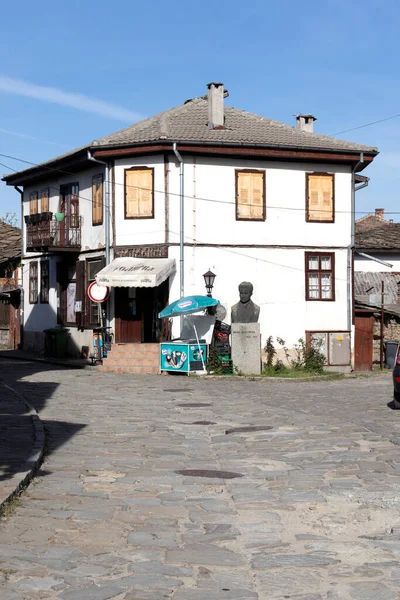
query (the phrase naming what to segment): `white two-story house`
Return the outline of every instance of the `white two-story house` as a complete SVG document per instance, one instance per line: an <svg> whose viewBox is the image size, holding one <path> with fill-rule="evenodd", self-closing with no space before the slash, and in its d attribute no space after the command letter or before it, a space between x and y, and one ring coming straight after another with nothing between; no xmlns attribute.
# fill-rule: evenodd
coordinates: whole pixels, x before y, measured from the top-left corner
<svg viewBox="0 0 400 600"><path fill-rule="evenodd" d="M44 329L62 324L69 328L73 349L78 355L83 347L92 345L93 328L99 324L99 308L87 296L87 286L97 278L102 284L104 272L112 290L106 306L108 322L114 334L114 344L128 344L132 352L137 344L156 344L166 332L158 318L159 310L182 295L205 294L203 274L210 269L216 274L213 294L227 309L227 323L230 317L230 307L238 301L238 284L249 280L254 286L253 300L259 305L262 344L270 335L283 338L290 349L300 337L323 336L328 366L350 368L353 324L353 286L354 211L356 174L366 168L377 154L377 149L313 133L313 115L298 115L295 127L224 105L227 93L221 83L211 83L206 94L38 166L5 177L5 181L21 193L23 221L23 347L40 351L43 347ZM179 319L172 324L174 337L179 335ZM147 370L142 361L137 370Z"/></svg>

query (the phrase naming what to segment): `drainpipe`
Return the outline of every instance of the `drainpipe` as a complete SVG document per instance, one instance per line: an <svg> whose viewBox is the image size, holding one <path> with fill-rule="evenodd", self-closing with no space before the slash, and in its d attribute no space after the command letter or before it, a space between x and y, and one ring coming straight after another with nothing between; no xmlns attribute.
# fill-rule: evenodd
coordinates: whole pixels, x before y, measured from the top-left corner
<svg viewBox="0 0 400 600"><path fill-rule="evenodd" d="M387 262L370 255L360 251L355 250L356 254L359 255L383 265L389 268L393 268L393 264Z"/></svg>
<svg viewBox="0 0 400 600"><path fill-rule="evenodd" d="M353 277L352 275L354 267L353 262L353 255L355 244L355 194L356 190L355 179L355 172L364 162L364 154L362 151L360 154L359 160L353 168L351 172L351 243L348 248L347 257L347 293L348 297L347 320L347 329L350 333L352 330L353 321L352 317L354 308L353 305Z"/></svg>
<svg viewBox="0 0 400 600"><path fill-rule="evenodd" d="M110 264L110 172L108 163L94 158L88 149L87 154L88 160L94 162L104 165L105 171L105 199L104 203L105 217L105 257L106 265Z"/></svg>
<svg viewBox="0 0 400 600"><path fill-rule="evenodd" d="M14 186L14 189L20 194L21 202L21 271L22 285L24 280L23 265L24 262L23 259L25 252L25 233L24 212L23 197L24 191L17 186ZM23 348L24 322L24 289L23 284L20 293L20 347Z"/></svg>
<svg viewBox="0 0 400 600"><path fill-rule="evenodd" d="M102 161L94 158L88 149L87 154L88 160L94 162L104 165L105 172L104 176L105 182L105 197L104 201L105 223L105 261L107 266L110 262L110 171L108 162ZM106 309L106 327L109 328L110 326L110 302L107 302Z"/></svg>
<svg viewBox="0 0 400 600"><path fill-rule="evenodd" d="M177 149L177 143L173 143L173 151L176 157L180 164L180 175L179 173L180 181L180 298L184 297L184 163L182 158L180 154Z"/></svg>

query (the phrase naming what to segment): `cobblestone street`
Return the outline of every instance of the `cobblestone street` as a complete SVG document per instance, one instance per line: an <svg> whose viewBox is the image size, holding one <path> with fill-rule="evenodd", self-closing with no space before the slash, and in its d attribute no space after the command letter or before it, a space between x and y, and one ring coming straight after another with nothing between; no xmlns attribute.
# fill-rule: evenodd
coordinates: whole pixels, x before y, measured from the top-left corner
<svg viewBox="0 0 400 600"><path fill-rule="evenodd" d="M390 376L315 382L261 381L105 374L89 370L67 370L33 363L1 361L1 378L29 401L37 410L48 434L46 461L12 513L0 522L0 600L56 599L65 600L250 600L288 599L304 600L397 600L400 596L400 413L387 408L393 391Z"/></svg>

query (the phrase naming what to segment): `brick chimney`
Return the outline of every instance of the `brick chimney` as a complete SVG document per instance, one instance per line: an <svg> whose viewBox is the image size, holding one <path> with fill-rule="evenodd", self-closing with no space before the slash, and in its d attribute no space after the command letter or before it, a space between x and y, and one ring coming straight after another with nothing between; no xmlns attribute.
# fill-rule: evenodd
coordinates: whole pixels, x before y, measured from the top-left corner
<svg viewBox="0 0 400 600"><path fill-rule="evenodd" d="M296 128L307 132L313 132L313 124L317 119L313 115L309 114L298 114L296 117Z"/></svg>
<svg viewBox="0 0 400 600"><path fill-rule="evenodd" d="M226 96L223 83L218 83L212 82L208 84L208 127L211 129L220 129L224 128L224 97Z"/></svg>
<svg viewBox="0 0 400 600"><path fill-rule="evenodd" d="M383 208L376 208L375 211L375 217L380 220L384 221L385 219L385 209Z"/></svg>

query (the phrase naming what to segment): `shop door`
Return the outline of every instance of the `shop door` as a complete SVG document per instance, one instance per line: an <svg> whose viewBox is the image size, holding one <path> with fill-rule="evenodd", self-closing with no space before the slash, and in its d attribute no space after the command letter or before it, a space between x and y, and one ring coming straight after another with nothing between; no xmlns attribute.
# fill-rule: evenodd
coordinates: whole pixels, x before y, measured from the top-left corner
<svg viewBox="0 0 400 600"><path fill-rule="evenodd" d="M168 297L169 285L167 280L159 286L155 288L115 288L115 316L116 320L115 329L115 337L116 343L158 343L162 336L162 329L163 323L158 317L159 312L168 304Z"/></svg>
<svg viewBox="0 0 400 600"><path fill-rule="evenodd" d="M369 314L364 315L357 315L355 318L355 354L354 367L355 371L372 371L373 353L373 337L374 317Z"/></svg>
<svg viewBox="0 0 400 600"><path fill-rule="evenodd" d="M115 328L115 339L116 343L142 343L142 319L141 308L138 304L138 299L133 288L117 287L115 290L115 317L116 321Z"/></svg>

